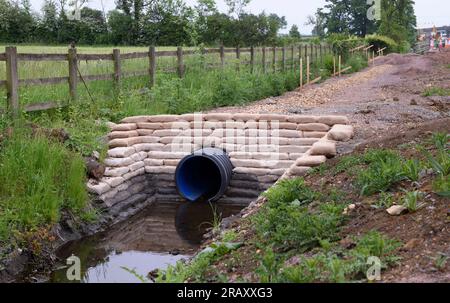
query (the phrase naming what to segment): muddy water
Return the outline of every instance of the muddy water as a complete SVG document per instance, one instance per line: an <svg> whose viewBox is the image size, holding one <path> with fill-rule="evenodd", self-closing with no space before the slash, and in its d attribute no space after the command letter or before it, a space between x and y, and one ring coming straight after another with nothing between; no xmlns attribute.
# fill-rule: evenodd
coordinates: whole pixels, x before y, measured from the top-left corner
<svg viewBox="0 0 450 303"><path fill-rule="evenodd" d="M212 207L207 203L191 203L159 202L154 204L140 214L124 223L114 227L108 231L77 241L69 243L60 249L57 255L62 261L73 255L77 256L81 261L82 283L117 283L140 282L134 274L129 273L125 268L133 270L139 275L146 277L148 273L156 269L165 269L169 264L173 265L179 260L187 258L192 255L199 246L207 229L212 227L213 222L219 217L225 218L240 212L243 207L216 204ZM51 274L50 282L70 282L67 278L67 265L63 262L59 268Z"/></svg>

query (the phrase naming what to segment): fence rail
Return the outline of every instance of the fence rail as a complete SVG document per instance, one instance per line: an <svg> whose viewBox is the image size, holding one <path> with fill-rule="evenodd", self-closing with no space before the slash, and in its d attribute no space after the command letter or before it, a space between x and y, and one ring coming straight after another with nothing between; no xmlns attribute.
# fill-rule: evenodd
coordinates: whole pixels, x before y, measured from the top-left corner
<svg viewBox="0 0 450 303"><path fill-rule="evenodd" d="M223 47L195 50L183 50L180 46L174 51L159 51L153 46L146 52L134 52L121 54L120 49L115 49L109 54L78 54L75 48L69 49L67 54L49 54L17 53L17 48L12 46L6 48L4 53L0 53L0 61L6 61L6 80L0 80L0 88L6 87L7 93L7 110L13 116L18 116L20 111L19 86L31 86L50 85L68 83L70 99L76 102L78 85L80 81L85 82L104 80L112 80L115 87L120 87L121 79L140 76L149 76L148 87L153 87L156 82L156 70L166 72L176 72L180 78L184 77L186 70L184 60L185 56L199 55L218 54L219 63L206 63L204 68L221 68L235 64L237 72L241 70L241 66L250 67L250 71L254 72L256 66L261 66L264 73L271 71L288 71L288 64L293 69L304 66L300 63L307 58L322 60L323 55L332 51L329 45L306 45L283 47L273 47L227 48ZM37 62L44 61L61 61L68 62L68 76L26 79L19 79L18 62L29 62L31 61ZM84 61L111 61L114 65L114 72L109 74L89 75L81 75L79 64ZM147 59L148 65L145 70L127 71L122 71L122 61L132 59ZM59 102L44 102L24 106L23 110L27 112L45 110L57 107ZM176 57L176 67L168 67L162 66L158 69L157 62L158 57ZM235 54L234 62L226 62L231 54ZM243 60L241 56L249 53L249 58ZM268 59L270 54L272 54L272 60ZM277 55L281 50L281 57ZM257 60L257 54L261 56Z"/></svg>

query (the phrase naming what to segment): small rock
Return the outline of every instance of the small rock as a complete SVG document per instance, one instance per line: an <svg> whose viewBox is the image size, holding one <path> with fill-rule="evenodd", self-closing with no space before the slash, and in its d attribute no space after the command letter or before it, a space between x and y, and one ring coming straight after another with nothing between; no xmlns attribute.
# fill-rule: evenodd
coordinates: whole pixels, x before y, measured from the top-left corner
<svg viewBox="0 0 450 303"><path fill-rule="evenodd" d="M92 155L93 159L94 157L97 161L100 160L100 153L97 151L93 151Z"/></svg>
<svg viewBox="0 0 450 303"><path fill-rule="evenodd" d="M412 99L410 103L410 105L414 106L418 105L417 101L414 99Z"/></svg>
<svg viewBox="0 0 450 303"><path fill-rule="evenodd" d="M356 205L354 204L350 204L349 206L344 209L343 215L346 215L350 213L351 211L356 209Z"/></svg>
<svg viewBox="0 0 450 303"><path fill-rule="evenodd" d="M407 213L407 208L403 206L399 205L395 205L387 209L388 214L392 216L398 216L404 214L406 211Z"/></svg>
<svg viewBox="0 0 450 303"><path fill-rule="evenodd" d="M86 158L85 161L88 174L89 177L95 179L95 180L99 180L104 176L106 169L105 165L104 165L100 163L94 158Z"/></svg>
<svg viewBox="0 0 450 303"><path fill-rule="evenodd" d="M395 97L394 96L393 101L397 102L401 100L397 97Z"/></svg>

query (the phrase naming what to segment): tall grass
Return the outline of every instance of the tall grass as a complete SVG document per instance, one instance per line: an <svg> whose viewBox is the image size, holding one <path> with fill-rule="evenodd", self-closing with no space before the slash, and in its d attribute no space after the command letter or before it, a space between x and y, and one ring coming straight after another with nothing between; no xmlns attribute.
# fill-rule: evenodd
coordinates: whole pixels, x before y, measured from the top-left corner
<svg viewBox="0 0 450 303"><path fill-rule="evenodd" d="M88 198L85 186L85 168L83 159L77 154L69 151L59 143L53 142L47 138L39 136L31 138L27 130L16 129L11 138L4 141L1 147L0 162L0 242L8 239L14 230L27 230L45 224L58 223L62 209L67 209L79 214L86 205Z"/></svg>

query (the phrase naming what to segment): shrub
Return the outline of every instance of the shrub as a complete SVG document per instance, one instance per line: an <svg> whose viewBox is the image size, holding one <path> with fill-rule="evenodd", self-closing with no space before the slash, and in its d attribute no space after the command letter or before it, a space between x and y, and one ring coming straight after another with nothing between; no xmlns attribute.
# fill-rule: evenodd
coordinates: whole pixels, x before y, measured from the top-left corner
<svg viewBox="0 0 450 303"><path fill-rule="evenodd" d="M347 60L346 65L347 65L352 67L351 72L357 72L364 68L368 66L367 60L361 55L353 55Z"/></svg>
<svg viewBox="0 0 450 303"><path fill-rule="evenodd" d="M386 36L374 34L372 35L367 35L365 39L368 45L374 45L374 50L376 50L381 49L386 47L387 48L385 52L385 53L396 52L398 51L399 47L399 46L393 39Z"/></svg>

